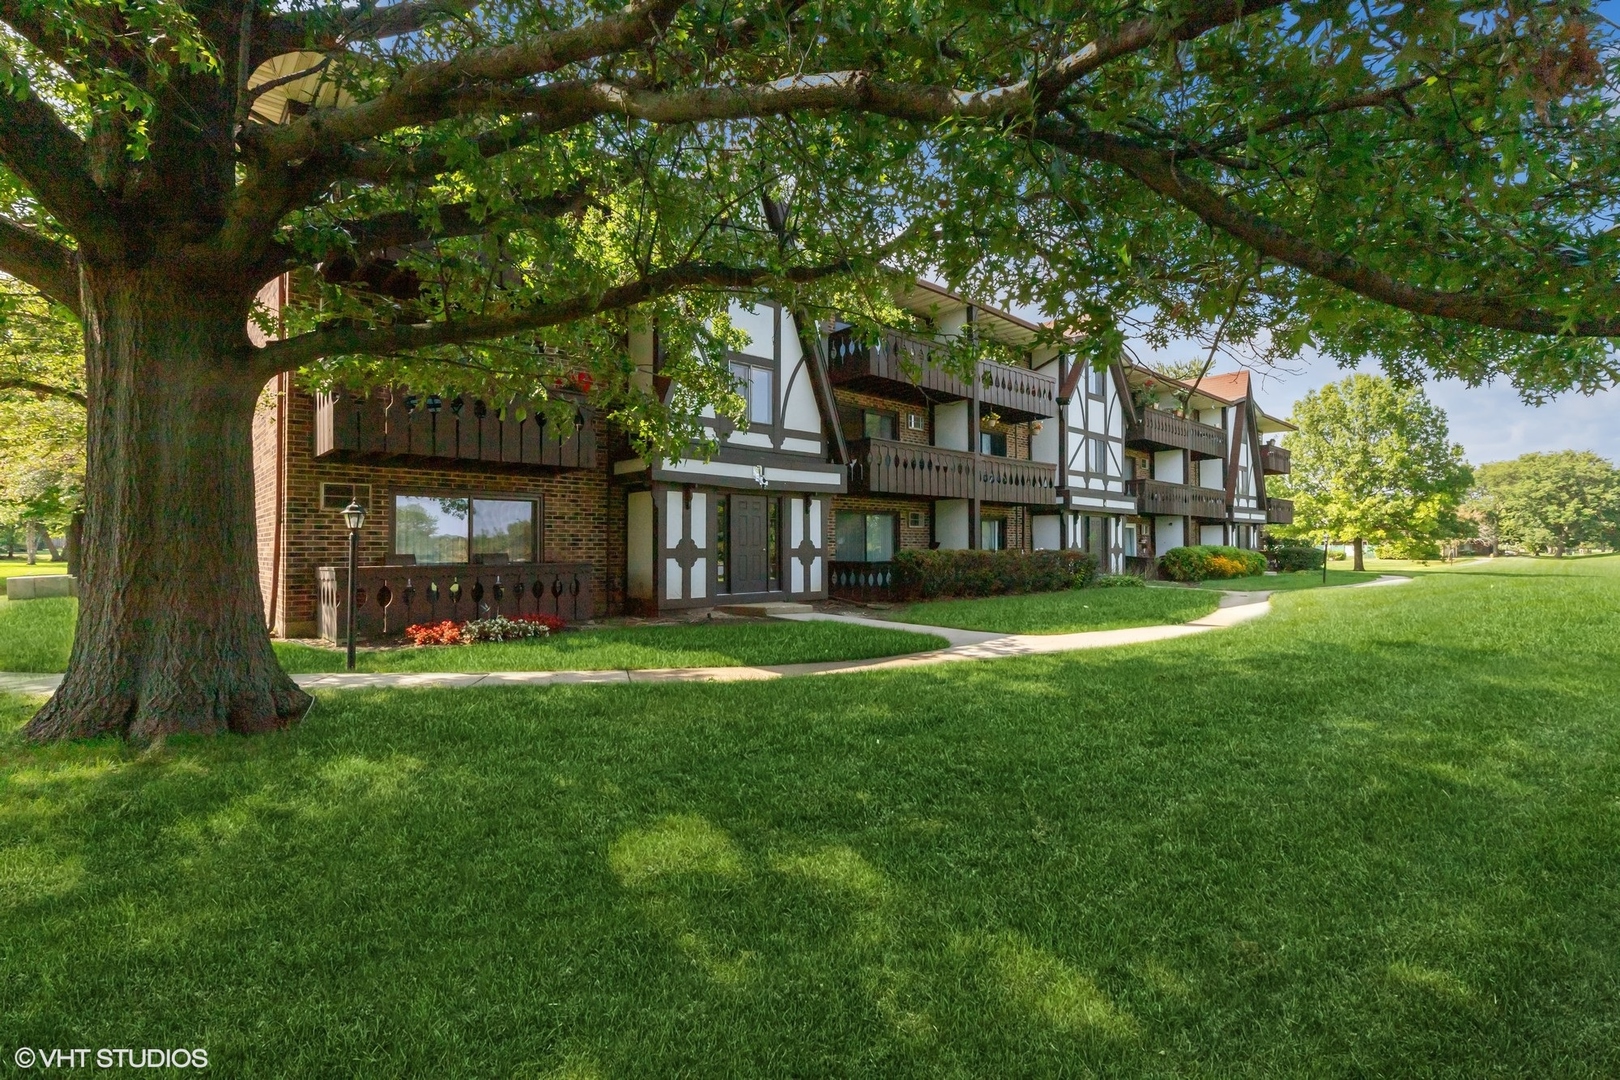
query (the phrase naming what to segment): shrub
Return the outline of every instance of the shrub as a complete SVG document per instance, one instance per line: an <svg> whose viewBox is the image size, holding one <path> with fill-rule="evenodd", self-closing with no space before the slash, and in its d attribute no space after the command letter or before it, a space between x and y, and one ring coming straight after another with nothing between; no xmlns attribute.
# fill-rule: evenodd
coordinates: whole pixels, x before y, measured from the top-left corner
<svg viewBox="0 0 1620 1080"><path fill-rule="evenodd" d="M460 629L460 639L463 644L516 641L545 637L550 634L550 626L541 620L546 616L534 616L511 619L498 615L491 618L467 621Z"/></svg>
<svg viewBox="0 0 1620 1080"><path fill-rule="evenodd" d="M907 599L928 599L1058 591L1087 585L1095 575L1095 560L1083 551L1052 551L904 550L894 556L892 581L896 594Z"/></svg>
<svg viewBox="0 0 1620 1080"><path fill-rule="evenodd" d="M1281 572L1286 572L1323 569L1324 556L1322 548L1312 545L1293 542L1269 543L1265 551L1266 560L1271 569Z"/></svg>
<svg viewBox="0 0 1620 1080"><path fill-rule="evenodd" d="M1377 545L1376 556L1380 558L1401 559L1425 562L1432 559L1439 559L1441 555L1440 547L1435 541L1424 539L1401 538L1382 542Z"/></svg>
<svg viewBox="0 0 1620 1080"><path fill-rule="evenodd" d="M1130 574L1107 574L1096 576L1090 587L1099 588L1139 588L1146 587L1146 583L1143 578Z"/></svg>
<svg viewBox="0 0 1620 1080"><path fill-rule="evenodd" d="M413 646L460 644L462 640L461 634L462 624L449 620L434 623L413 624L405 629L405 636Z"/></svg>
<svg viewBox="0 0 1620 1080"><path fill-rule="evenodd" d="M1227 546L1207 545L1192 545L1172 549L1159 559L1159 571L1170 580L1182 582L1197 582L1205 580L1241 577L1262 574L1265 568L1265 559L1257 552Z"/></svg>

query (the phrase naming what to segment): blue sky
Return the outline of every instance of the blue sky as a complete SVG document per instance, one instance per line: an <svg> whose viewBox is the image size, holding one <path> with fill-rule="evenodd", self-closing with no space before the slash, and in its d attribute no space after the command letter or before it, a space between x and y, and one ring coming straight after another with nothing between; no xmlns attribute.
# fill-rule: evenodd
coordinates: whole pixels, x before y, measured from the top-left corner
<svg viewBox="0 0 1620 1080"><path fill-rule="evenodd" d="M1425 392L1448 416L1452 438L1464 446L1469 461L1476 464L1513 458L1527 452L1569 449L1593 451L1612 461L1620 461L1620 394L1612 390L1589 397L1569 393L1539 407L1523 403L1511 386L1504 383L1471 388L1453 379L1425 383ZM1309 391L1349 374L1321 357L1290 365L1286 370L1261 366L1251 368L1258 382L1256 393L1266 412L1286 418L1296 400ZM1132 342L1132 349L1144 363L1152 364L1154 358L1181 359L1206 355L1206 348L1191 342L1155 353L1141 342ZM1213 371L1230 371L1239 366L1228 359L1217 358Z"/></svg>

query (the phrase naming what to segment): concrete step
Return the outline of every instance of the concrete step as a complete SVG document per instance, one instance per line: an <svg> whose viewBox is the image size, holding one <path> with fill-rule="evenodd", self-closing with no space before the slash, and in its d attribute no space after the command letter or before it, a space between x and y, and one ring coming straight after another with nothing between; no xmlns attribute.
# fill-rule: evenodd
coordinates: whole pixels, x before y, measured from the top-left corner
<svg viewBox="0 0 1620 1080"><path fill-rule="evenodd" d="M803 603L781 602L760 602L717 606L717 610L723 613L742 616L763 617L811 613L814 609L812 605Z"/></svg>

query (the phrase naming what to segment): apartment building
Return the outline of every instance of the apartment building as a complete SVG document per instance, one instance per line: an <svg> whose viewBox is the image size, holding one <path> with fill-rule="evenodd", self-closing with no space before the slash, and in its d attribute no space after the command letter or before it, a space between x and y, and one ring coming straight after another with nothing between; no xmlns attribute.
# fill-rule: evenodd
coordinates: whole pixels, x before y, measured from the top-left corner
<svg viewBox="0 0 1620 1080"><path fill-rule="evenodd" d="M894 553L907 548L1086 549L1108 570L1152 573L1152 557L1182 543L1219 542L1256 547L1263 523L1285 520L1292 508L1264 494L1264 476L1287 471L1287 453L1263 440L1287 426L1259 410L1246 373L1208 377L1193 388L1140 367L1076 365L1032 323L921 280L895 298L912 322L871 339L847 325L806 326L778 304L733 302L728 316L746 340L727 360L748 409L744 426L709 413L702 418L718 452L679 459L645 459L594 416L580 387L555 385L549 395L574 409L560 421L527 400L495 402L386 386L364 393L310 394L285 377L269 385L254 431L260 573L270 625L283 637L336 636L343 623L348 535L340 511L353 500L369 511L359 537L356 624L363 637L395 633L411 623L487 615L553 613L574 622L607 614L885 594ZM638 384L667 399L656 332L648 329L628 341Z"/></svg>

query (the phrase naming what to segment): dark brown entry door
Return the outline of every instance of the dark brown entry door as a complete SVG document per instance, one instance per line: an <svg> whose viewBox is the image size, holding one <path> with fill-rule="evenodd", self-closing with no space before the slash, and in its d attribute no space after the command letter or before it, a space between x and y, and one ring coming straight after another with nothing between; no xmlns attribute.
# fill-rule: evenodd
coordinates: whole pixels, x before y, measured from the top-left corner
<svg viewBox="0 0 1620 1080"><path fill-rule="evenodd" d="M767 528L767 499L763 496L733 495L731 499L731 591L735 593L766 592L768 585Z"/></svg>

